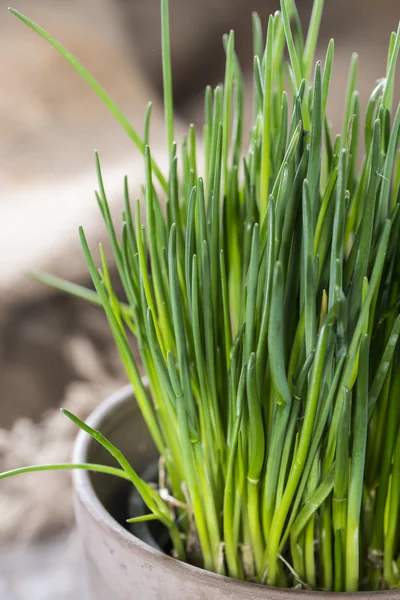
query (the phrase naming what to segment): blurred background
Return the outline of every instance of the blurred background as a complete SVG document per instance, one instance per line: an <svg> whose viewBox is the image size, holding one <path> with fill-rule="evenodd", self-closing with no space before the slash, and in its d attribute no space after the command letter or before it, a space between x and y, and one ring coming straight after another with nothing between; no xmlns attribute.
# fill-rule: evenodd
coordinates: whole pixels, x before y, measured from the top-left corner
<svg viewBox="0 0 400 600"><path fill-rule="evenodd" d="M76 230L83 223L92 244L105 239L93 193L96 185L92 152L99 149L107 189L116 215L121 204L123 176L128 174L133 189L139 191L142 180L142 161L136 149L102 103L54 49L6 11L9 0L0 2L0 471L25 464L69 461L75 430L57 411L62 404L84 417L99 401L126 381L101 311L29 280L24 273L30 270L43 270L89 285ZM152 145L160 163L165 164L163 141L159 0L14 0L13 7L30 17L63 43L94 75L141 133L147 101L153 100ZM84 599L78 541L73 530L69 474L26 475L0 483L0 598L4 600ZM203 87L221 81L224 65L222 34L234 28L236 35L236 48L248 82L246 113L251 116L252 10L258 10L266 24L268 15L280 6L276 0L170 0L173 78L178 133L191 121L202 125ZM389 33L397 28L400 16L400 0L326 0L318 57L323 58L330 38L335 37L335 62L329 112L335 130L340 129L349 62L353 51L360 53L358 81L363 107L378 78L385 74ZM310 14L313 0L296 0L305 30ZM395 94L399 97L399 78Z"/></svg>

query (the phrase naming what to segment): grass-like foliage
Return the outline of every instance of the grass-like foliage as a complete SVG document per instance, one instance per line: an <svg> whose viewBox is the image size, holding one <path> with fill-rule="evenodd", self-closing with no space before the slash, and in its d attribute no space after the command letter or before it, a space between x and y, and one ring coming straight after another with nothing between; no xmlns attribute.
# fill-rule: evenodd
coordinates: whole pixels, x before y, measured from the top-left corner
<svg viewBox="0 0 400 600"><path fill-rule="evenodd" d="M201 149L193 125L180 145L175 142L167 0L162 0L164 100L170 168L166 178L154 162L149 146L150 108L146 116L143 140L96 81L59 43L23 16L12 11L57 48L67 58L104 101L144 155L143 198L132 204L125 181L125 203L120 234L113 223L97 155L98 205L105 222L126 297L124 304L115 296L102 246L98 269L82 230L79 235L96 292L43 276L46 282L102 305L145 420L164 463L170 492L162 497L140 479L115 446L70 414L66 415L106 447L123 467L113 473L130 479L142 495L153 516L169 527L177 558L191 561L191 549L197 546L205 569L237 578L272 585L341 591L374 590L400 586L400 295L399 205L400 198L399 109L393 110L394 79L400 44L400 29L390 37L386 76L377 83L364 115L356 88L357 55L352 58L341 134L333 135L326 113L334 55L334 41L329 44L324 62L313 67L323 0L316 0L307 36L303 36L294 0L281 0L281 10L269 18L266 39L258 16L254 14L254 120L250 131L243 131L244 82L236 54L233 31L224 38L226 65L224 84L205 91L205 115ZM144 388L128 339L129 331L135 334L150 388ZM141 204L145 206L145 223L141 223Z"/></svg>

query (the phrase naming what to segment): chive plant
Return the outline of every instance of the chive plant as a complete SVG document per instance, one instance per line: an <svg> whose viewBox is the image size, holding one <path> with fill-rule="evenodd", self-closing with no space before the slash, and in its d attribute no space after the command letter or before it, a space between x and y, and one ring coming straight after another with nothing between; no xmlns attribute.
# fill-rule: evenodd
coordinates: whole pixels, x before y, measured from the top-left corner
<svg viewBox="0 0 400 600"><path fill-rule="evenodd" d="M144 137L139 135L96 81L72 55L42 29L12 9L13 13L57 48L101 97L144 156L143 198L131 200L125 179L125 204L119 233L112 219L98 156L96 162L98 184L97 201L112 244L113 257L126 295L121 302L113 290L104 250L100 244L100 268L96 264L82 228L80 238L94 286L94 292L43 274L35 277L102 306L146 423L161 456L168 478L169 495L167 501L137 475L128 462L110 442L66 410L65 415L107 448L120 464L120 469L91 465L59 465L24 468L2 476L44 468L82 468L105 471L132 481L151 511L139 520L159 519L170 531L176 558L191 561L189 547L197 540L205 570L276 586L340 591L375 590L400 586L400 351L400 255L399 246L400 156L399 147L400 109L393 111L394 79L400 45L400 28L390 38L386 76L376 84L364 115L356 88L357 56L352 56L341 134L334 135L328 121L327 108L335 45L330 41L324 61L313 64L324 0L315 0L308 33L303 36L294 0L281 0L281 10L269 18L265 40L259 17L254 13L254 116L251 131L243 131L244 80L235 51L234 32L224 37L226 64L224 84L205 91L205 115L201 147L193 124L180 145L175 140L167 0L161 0L162 38L166 134L170 163L166 177L156 165L149 146L150 104L146 115ZM134 333L149 386L143 384L127 334Z"/></svg>

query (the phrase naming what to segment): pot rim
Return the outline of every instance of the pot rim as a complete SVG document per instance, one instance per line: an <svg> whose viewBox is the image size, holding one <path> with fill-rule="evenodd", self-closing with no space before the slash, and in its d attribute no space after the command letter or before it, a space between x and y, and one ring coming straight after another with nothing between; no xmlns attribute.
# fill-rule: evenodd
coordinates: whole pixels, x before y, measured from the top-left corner
<svg viewBox="0 0 400 600"><path fill-rule="evenodd" d="M72 474L74 491L82 504L97 522L110 531L122 538L125 544L139 548L146 555L154 560L162 559L163 568L168 567L169 561L180 576L186 577L190 574L206 577L216 585L220 582L226 585L234 585L236 590L240 588L249 591L273 590L275 597L281 596L281 600L288 600L288 595L294 600L299 600L305 597L360 598L379 596L381 598L391 598L395 600L400 600L400 593L397 589L378 591L339 592L316 590L309 591L286 588L272 588L268 586L242 581L202 569L176 559L150 546L135 536L118 523L105 508L97 496L92 485L89 472L82 470L73 470ZM96 429L101 429L101 425L110 413L115 411L118 407L126 403L128 399L134 397L134 392L132 386L128 384L107 397L87 418L86 423ZM80 429L75 442L73 452L73 463L86 463L89 446L93 441L90 435ZM145 376L143 381L148 388L148 381Z"/></svg>

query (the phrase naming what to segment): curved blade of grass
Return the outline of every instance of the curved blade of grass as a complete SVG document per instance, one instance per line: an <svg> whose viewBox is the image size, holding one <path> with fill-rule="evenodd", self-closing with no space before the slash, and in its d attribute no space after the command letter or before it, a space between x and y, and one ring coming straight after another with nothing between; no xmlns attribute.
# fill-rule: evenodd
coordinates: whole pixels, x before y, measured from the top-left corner
<svg viewBox="0 0 400 600"><path fill-rule="evenodd" d="M268 332L271 303L271 298L274 274L275 254L275 214L274 201L270 199L266 215L267 221L267 235L265 269L266 267L264 295L258 341L256 354L258 363L258 373L259 387L261 387L264 376L268 346Z"/></svg>
<svg viewBox="0 0 400 600"><path fill-rule="evenodd" d="M251 253L248 272L247 287L246 312L245 317L246 327L245 332L244 355L244 361L248 361L255 344L255 337L254 333L255 327L255 320L257 293L257 286L259 275L259 228L258 224L255 224L253 229Z"/></svg>
<svg viewBox="0 0 400 600"><path fill-rule="evenodd" d="M27 276L33 280L67 294L78 298L95 305L102 306L102 303L96 291L79 284L73 283L53 275L43 272L28 272ZM121 310L127 317L132 317L132 312L131 308L127 303L119 302Z"/></svg>
<svg viewBox="0 0 400 600"><path fill-rule="evenodd" d="M171 301L174 326L175 337L179 366L185 398L185 409L189 417L190 428L195 437L198 437L198 428L191 382L188 352L185 333L181 296L178 277L177 248L176 244L177 240L175 224L171 228L168 252L168 259Z"/></svg>
<svg viewBox="0 0 400 600"><path fill-rule="evenodd" d="M270 585L276 585L277 577L277 559L281 538L282 531L307 458L314 426L315 416L317 409L326 351L330 331L337 317L338 306L334 305L327 315L318 338L315 357L310 380L309 392L299 444L294 461L294 465L291 471L281 503L275 512L268 541L268 554L269 560L268 581Z"/></svg>
<svg viewBox="0 0 400 600"><path fill-rule="evenodd" d="M291 536L295 542L296 541L307 524L333 490L335 474L334 464L328 473L316 490L315 490L301 510L293 524L291 531Z"/></svg>
<svg viewBox="0 0 400 600"><path fill-rule="evenodd" d="M374 409L385 380L393 358L394 352L396 348L400 333L400 314L394 324L377 370L373 381L369 391L369 418L370 418Z"/></svg>
<svg viewBox="0 0 400 600"><path fill-rule="evenodd" d="M330 387L328 396L320 413L313 434L312 441L302 476L296 496L291 515L281 542L280 552L282 550L285 543L290 534L291 528L298 512L299 507L302 500L304 492L314 459L320 445L331 409L336 395L346 356L343 354L338 363L333 381Z"/></svg>
<svg viewBox="0 0 400 600"><path fill-rule="evenodd" d="M381 144L381 134L380 121L376 120L374 126L372 143L371 171L364 208L364 213L361 224L360 244L358 249L356 261L349 298L349 315L350 327L354 327L355 322L361 308L361 295L364 279L367 275L367 271L370 255L373 236L374 217L376 218L375 208L377 197L378 173Z"/></svg>
<svg viewBox="0 0 400 600"><path fill-rule="evenodd" d="M345 577L346 563L344 550L345 544L347 525L348 481L349 469L349 458L350 408L350 393L347 387L342 387L343 400L338 431L336 453L335 475L332 508L333 524L334 528L335 540L334 547L336 568L335 579L335 591L341 591L345 589Z"/></svg>
<svg viewBox="0 0 400 600"><path fill-rule="evenodd" d="M139 477L122 452L117 448L104 436L98 431L92 428L87 424L80 420L76 415L65 409L61 409L64 415L103 446L110 454L121 466L141 496L148 509L157 516L160 521L169 529L178 558L184 561L185 557L185 552L179 530L172 519L168 506L155 490Z"/></svg>
<svg viewBox="0 0 400 600"><path fill-rule="evenodd" d="M346 176L347 154L347 150L342 150L340 154L336 195L335 213L333 226L332 241L330 264L329 289L329 308L331 308L335 302L336 298L337 288L341 289L343 284L342 280L343 274L342 270L343 266L344 248L345 210L345 192Z"/></svg>
<svg viewBox="0 0 400 600"><path fill-rule="evenodd" d="M126 523L134 524L137 523L147 522L157 520L159 520L159 517L157 515L149 513L149 514L131 518L127 519L126 518Z"/></svg>
<svg viewBox="0 0 400 600"><path fill-rule="evenodd" d="M334 41L332 38L329 43L325 60L324 67L322 85L322 116L323 122L325 118L331 79L333 67L334 55Z"/></svg>
<svg viewBox="0 0 400 600"><path fill-rule="evenodd" d="M152 180L151 154L150 149L147 145L145 151L145 178L146 182L145 189L146 226L147 224L148 244L151 274L151 286L146 271L146 261L145 250L142 245L139 232L140 220L140 206L137 202L136 219L135 217L137 245L141 275L140 276L143 282L148 304L151 309L156 320L155 327L162 351L165 357L165 348L174 349L173 338L171 331L171 321L166 298L167 292L164 288L164 283L162 277L162 266L160 263L160 256L157 247L160 241L157 234L156 207L158 200L155 196ZM157 310L156 314L151 291L152 286L153 287Z"/></svg>
<svg viewBox="0 0 400 600"><path fill-rule="evenodd" d="M166 137L169 151L171 151L174 140L174 119L173 94L171 60L169 21L169 0L161 0L161 21L162 43L162 58L163 80L164 106L165 117Z"/></svg>
<svg viewBox="0 0 400 600"><path fill-rule="evenodd" d="M256 356L254 352L250 355L247 367L246 383L249 421L249 448L248 479L251 483L256 485L258 483L264 461L265 445L265 437L262 417L261 404L258 395L256 373Z"/></svg>
<svg viewBox="0 0 400 600"><path fill-rule="evenodd" d="M279 251L279 260L282 264L286 276L288 276L289 261L292 248L293 237L295 234L296 219L298 214L299 206L302 199L302 186L306 176L308 166L309 154L308 149L305 149L302 156L294 178L292 188L286 206L283 226L281 243Z"/></svg>
<svg viewBox="0 0 400 600"><path fill-rule="evenodd" d="M394 45L391 51L390 61L389 61L385 84L384 95L383 93L382 103L386 110L391 111L392 107L394 90L396 69L400 50L400 23L399 23L396 36L396 40Z"/></svg>
<svg viewBox="0 0 400 600"><path fill-rule="evenodd" d="M238 386L235 408L235 422L229 446L226 480L224 491L223 512L223 523L225 546L225 553L228 566L229 572L232 577L242 577L243 573L243 569L240 561L238 557L237 548L238 541L233 527L234 513L234 491L236 482L236 492L238 487L234 475L235 462L238 463L240 459L239 450L239 432L241 423L243 407L243 402L246 386L246 365L243 365Z"/></svg>
<svg viewBox="0 0 400 600"><path fill-rule="evenodd" d="M322 76L321 63L318 61L315 70L313 97L310 148L307 176L310 188L311 213L312 217L311 225L314 228L317 218L317 213L319 205L319 194L321 169L322 147Z"/></svg>
<svg viewBox="0 0 400 600"><path fill-rule="evenodd" d="M271 126L272 104L273 76L272 66L274 37L273 34L273 19L271 15L268 25L264 71L264 91L263 114L262 151L261 162L262 166L261 175L260 221L262 221L267 209L269 196L269 191L271 168Z"/></svg>
<svg viewBox="0 0 400 600"><path fill-rule="evenodd" d="M322 16L324 5L324 0L316 0L313 5L313 8L304 51L303 60L303 73L305 78L308 79L311 73L314 64L316 47L319 36L319 32Z"/></svg>
<svg viewBox="0 0 400 600"><path fill-rule="evenodd" d="M316 303L315 302L316 295L315 282L314 254L313 247L313 220L312 207L313 201L308 180L305 179L303 185L303 208L302 212L303 218L303 278L304 300L305 330L305 336L306 354L307 356L314 350L316 341L317 333Z"/></svg>
<svg viewBox="0 0 400 600"><path fill-rule="evenodd" d="M348 355L348 360L343 374L343 378L342 382L343 386L349 386L356 375L353 373L358 355L358 349L363 331L368 320L370 308L377 288L380 282L384 265L385 259L392 224L391 220L387 220L384 227L377 251L376 258L367 292L365 298L349 348Z"/></svg>
<svg viewBox="0 0 400 600"><path fill-rule="evenodd" d="M371 144L372 134L372 129L374 121L374 115L378 98L382 95L384 88L384 83L381 79L377 84L370 97L367 107L365 119L364 134L365 138L365 142L366 148L369 148Z"/></svg>
<svg viewBox="0 0 400 600"><path fill-rule="evenodd" d="M229 298L225 259L223 249L220 252L220 266L221 288L222 299L223 319L223 327L226 358L226 367L229 371L230 361L230 353L232 346L232 329L229 311Z"/></svg>
<svg viewBox="0 0 400 600"><path fill-rule="evenodd" d="M343 123L342 138L343 148L346 143L347 137L348 125L350 120L351 114L351 101L353 94L355 90L356 82L358 71L358 66L359 58L357 54L353 53L351 60L348 79L345 104L345 115Z"/></svg>
<svg viewBox="0 0 400 600"><path fill-rule="evenodd" d="M144 122L144 130L143 143L145 147L149 144L150 136L150 125L151 121L152 103L150 100L147 105Z"/></svg>
<svg viewBox="0 0 400 600"><path fill-rule="evenodd" d="M391 206L389 203L392 178L394 171L396 156L400 143L399 139L400 125L400 104L399 104L392 127L382 175L382 182L379 201L379 204L381 212L381 220L393 211L397 200L393 193Z"/></svg>
<svg viewBox="0 0 400 600"><path fill-rule="evenodd" d="M276 262L274 271L273 288L274 292L271 299L270 319L268 333L268 345L270 360L270 368L275 391L276 392L278 404L285 404L290 405L292 398L287 379L285 364L285 358L283 342L284 338L283 330L284 326L283 315L283 288L284 284L283 279L283 271L281 263Z"/></svg>
<svg viewBox="0 0 400 600"><path fill-rule="evenodd" d="M248 496L247 498L249 527L252 540L252 545L257 571L260 572L264 565L264 556L265 546L260 525L260 476L265 457L265 435L262 417L261 404L258 395L256 364L256 356L253 352L249 358L247 366L246 384L248 408L249 420L249 453L247 477L248 482L247 491Z"/></svg>
<svg viewBox="0 0 400 600"><path fill-rule="evenodd" d="M290 17L288 9L288 5L287 0L281 0L280 5L286 41L290 58L291 64L295 78L297 90L299 88L303 79L302 67L298 56L293 37L291 29L290 21ZM268 57L265 59L268 60Z"/></svg>
<svg viewBox="0 0 400 600"><path fill-rule="evenodd" d="M61 412L82 430L87 433L108 451L113 458L118 462L140 494L143 500L151 511L159 515L162 521L169 525L171 520L167 506L154 489L141 479L121 451L118 449L99 431L94 429L84 422L71 412L66 409L61 409Z"/></svg>
<svg viewBox="0 0 400 600"><path fill-rule="evenodd" d="M365 465L366 448L368 427L368 388L369 366L369 336L364 336L361 344L357 390L353 434L353 445L351 457L351 467L349 479L347 525L346 548L346 591L350 592L359 590L360 558L359 554L360 538L360 523Z"/></svg>
<svg viewBox="0 0 400 600"><path fill-rule="evenodd" d="M296 152L299 148L300 143L302 138L303 130L303 126L301 121L299 121L294 129L292 134L290 134L290 141L287 147L283 161L280 167L274 183L271 195L275 198L277 197L279 188L280 188L282 179L287 165L291 165L294 160ZM265 220L261 222L264 224Z"/></svg>
<svg viewBox="0 0 400 600"><path fill-rule="evenodd" d="M229 149L232 101L232 91L234 68L234 46L235 40L234 33L232 30L228 36L226 52L226 57L225 78L223 90L223 129L222 152L222 168L224 191L225 197L228 193L229 181L228 156Z"/></svg>
<svg viewBox="0 0 400 600"><path fill-rule="evenodd" d="M128 120L114 102L108 95L102 86L97 81L71 53L41 27L13 8L9 8L9 11L48 42L67 60L104 103L132 140L140 152L144 155L144 143ZM153 170L164 190L167 190L167 182L161 171L155 162L153 162Z"/></svg>
<svg viewBox="0 0 400 600"><path fill-rule="evenodd" d="M93 282L107 316L112 332L129 378L134 388L137 400L147 425L159 452L162 456L164 450L164 446L160 430L154 414L153 409L149 402L146 392L135 361L129 346L125 333L122 331L114 314L106 293L102 284L87 243L86 237L82 228L79 231L81 243L83 250Z"/></svg>
<svg viewBox="0 0 400 600"><path fill-rule="evenodd" d="M396 534L398 533L399 514L400 504L400 434L399 432L394 453L390 492L388 511L388 521L390 524L386 533L384 547L384 574L385 582L388 587L399 587L399 575L398 566L395 561Z"/></svg>
<svg viewBox="0 0 400 600"><path fill-rule="evenodd" d="M21 474L46 471L71 470L84 470L92 472L98 472L111 475L130 481L132 481L130 476L122 469L120 469L103 465L88 463L55 463L53 464L47 464L24 467L14 469L1 473L0 474L0 480Z"/></svg>
<svg viewBox="0 0 400 600"><path fill-rule="evenodd" d="M262 58L264 45L263 38L263 32L261 20L257 12L253 12L252 15L253 39L253 56L257 56L260 60Z"/></svg>

